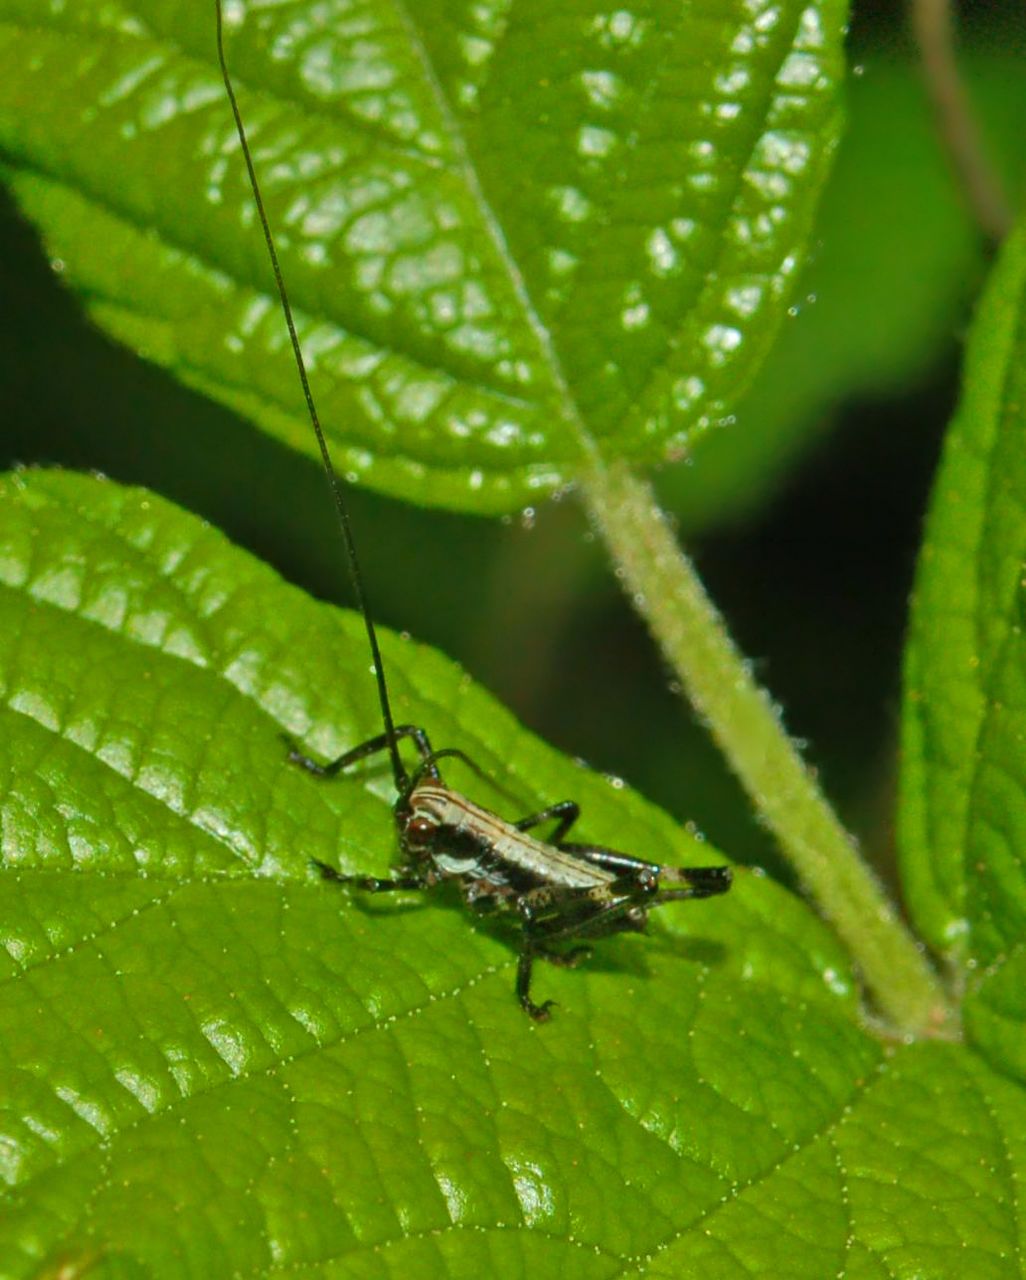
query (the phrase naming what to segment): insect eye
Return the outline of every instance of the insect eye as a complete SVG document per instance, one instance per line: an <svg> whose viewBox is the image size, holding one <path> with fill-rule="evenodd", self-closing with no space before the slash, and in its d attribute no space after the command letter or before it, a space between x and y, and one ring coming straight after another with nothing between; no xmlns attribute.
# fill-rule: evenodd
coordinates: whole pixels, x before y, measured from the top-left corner
<svg viewBox="0 0 1026 1280"><path fill-rule="evenodd" d="M406 837L412 845L422 845L429 842L435 830L435 825L432 820L424 816L413 816L406 825Z"/></svg>

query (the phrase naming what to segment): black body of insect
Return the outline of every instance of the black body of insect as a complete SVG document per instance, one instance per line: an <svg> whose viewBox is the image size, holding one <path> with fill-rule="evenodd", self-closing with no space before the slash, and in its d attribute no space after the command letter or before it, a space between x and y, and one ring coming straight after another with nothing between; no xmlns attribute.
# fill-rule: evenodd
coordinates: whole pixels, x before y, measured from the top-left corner
<svg viewBox="0 0 1026 1280"><path fill-rule="evenodd" d="M341 481L333 467L314 402L285 284L245 131L224 56L222 0L215 0L219 63L282 306L302 389L335 505L353 587L364 622L373 662L384 731L326 764L316 762L290 743L289 760L321 778L331 777L375 754L388 752L397 794L394 813L403 860L393 878L345 875L317 860L315 864L324 878L370 892L425 889L445 880L456 880L466 904L476 912L507 912L519 925L521 939L515 991L524 1010L537 1021L547 1020L552 1001L535 1004L529 995L534 958L568 966L577 965L591 950L587 945L560 946L619 932L644 930L650 908L666 902L719 895L731 886L731 872L725 867L680 868L651 863L611 849L564 840L579 815L579 806L569 799L511 823L446 786L437 764L445 757L460 757L477 773L481 771L458 749L433 750L423 728L394 724L375 627L366 600ZM413 742L421 758L411 774L403 764L398 743L406 737ZM556 823L547 842L529 833L549 821Z"/></svg>

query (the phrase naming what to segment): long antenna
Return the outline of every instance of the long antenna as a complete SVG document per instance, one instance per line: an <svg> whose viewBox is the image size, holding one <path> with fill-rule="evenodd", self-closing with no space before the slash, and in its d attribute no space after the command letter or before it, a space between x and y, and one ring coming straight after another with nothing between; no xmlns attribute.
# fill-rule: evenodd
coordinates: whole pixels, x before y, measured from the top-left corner
<svg viewBox="0 0 1026 1280"><path fill-rule="evenodd" d="M308 412L316 437L329 487L333 497L345 549L350 577L364 621L373 663L380 705L396 788L402 794L410 780L400 758L378 639L366 599L342 483L333 466L313 396L291 306L241 114L227 66L224 49L222 0L215 0L218 61L245 162L254 200L270 259Z"/></svg>

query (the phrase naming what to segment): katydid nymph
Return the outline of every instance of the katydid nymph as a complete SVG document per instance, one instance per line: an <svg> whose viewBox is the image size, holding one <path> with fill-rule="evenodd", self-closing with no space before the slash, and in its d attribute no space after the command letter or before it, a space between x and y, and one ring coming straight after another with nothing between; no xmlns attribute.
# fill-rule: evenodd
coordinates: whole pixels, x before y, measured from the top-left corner
<svg viewBox="0 0 1026 1280"><path fill-rule="evenodd" d="M575 966L591 951L585 941L619 932L644 930L650 909L668 902L720 895L731 886L731 873L727 867L680 867L655 864L603 846L565 840L580 811L575 801L565 800L511 822L451 789L442 779L440 761L456 757L481 773L462 751L454 748L434 749L423 727L395 723L375 625L368 606L349 519L345 485L334 469L318 414L251 151L225 57L222 0L215 0L218 60L276 284L302 390L335 507L351 581L364 624L375 675L383 731L327 763L319 763L289 742L289 761L321 779L333 778L376 754L388 754L396 793L393 809L402 861L391 878L345 874L319 861L314 864L324 879L370 893L426 889L445 881L455 881L471 912L504 914L518 929L519 953L515 989L522 1008L537 1022L547 1020L553 1001L536 1004L531 997L532 966L536 957L563 966ZM399 744L409 742L416 757L412 768L404 761ZM553 825L547 840L531 834L549 822Z"/></svg>

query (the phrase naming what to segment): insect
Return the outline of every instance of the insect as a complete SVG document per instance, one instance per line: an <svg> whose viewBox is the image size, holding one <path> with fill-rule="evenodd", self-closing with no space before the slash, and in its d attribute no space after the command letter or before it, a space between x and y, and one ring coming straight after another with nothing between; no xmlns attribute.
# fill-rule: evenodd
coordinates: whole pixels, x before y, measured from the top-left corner
<svg viewBox="0 0 1026 1280"><path fill-rule="evenodd" d="M393 809L402 861L391 878L343 874L323 862L313 862L324 879L371 893L427 889L444 881L455 881L468 908L478 914L499 913L512 920L520 932L515 992L522 1007L536 1022L549 1019L552 1000L537 1004L531 998L532 971L536 958L573 968L591 951L584 941L620 932L644 930L650 909L668 902L707 897L727 892L732 876L726 867L679 867L660 865L605 847L565 840L580 812L576 802L566 799L516 821L508 821L447 786L438 765L444 758L462 759L478 776L485 776L463 752L454 748L433 749L424 728L394 722L375 626L368 606L350 524L344 486L334 469L316 407L281 267L224 51L222 0L215 0L218 60L281 303L301 386L336 510L350 578L364 623L375 676L384 731L327 763L319 763L289 743L289 761L321 779L333 778L374 755L388 753L397 797ZM403 761L399 745L408 739L419 757L411 771ZM547 840L532 833L547 823L554 823Z"/></svg>

